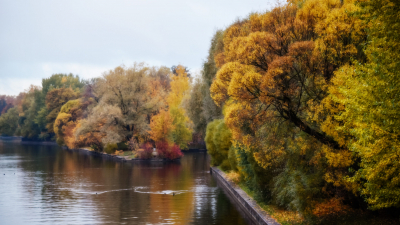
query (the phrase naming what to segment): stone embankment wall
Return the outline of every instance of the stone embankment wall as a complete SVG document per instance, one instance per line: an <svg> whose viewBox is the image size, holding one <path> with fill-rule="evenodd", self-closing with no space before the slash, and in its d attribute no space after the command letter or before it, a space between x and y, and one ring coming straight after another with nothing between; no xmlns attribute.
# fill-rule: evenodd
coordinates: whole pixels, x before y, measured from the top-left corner
<svg viewBox="0 0 400 225"><path fill-rule="evenodd" d="M225 173L215 167L211 167L210 172L217 181L218 185L224 190L241 210L243 212L244 212L247 218L252 224L269 225L281 225L267 213L259 207L255 200L254 200L245 192L241 189L230 182L225 178Z"/></svg>

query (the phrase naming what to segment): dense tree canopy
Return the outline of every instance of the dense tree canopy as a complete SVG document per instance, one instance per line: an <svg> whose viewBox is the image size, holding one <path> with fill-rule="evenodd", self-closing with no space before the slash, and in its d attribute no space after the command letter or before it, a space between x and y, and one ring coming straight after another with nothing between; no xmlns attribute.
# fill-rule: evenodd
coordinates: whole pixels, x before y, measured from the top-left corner
<svg viewBox="0 0 400 225"><path fill-rule="evenodd" d="M11 135L18 135L33 140L50 140L54 137L53 126L54 121L56 118L62 105L71 99L76 99L80 94L85 83L81 81L78 76L62 74L55 74L48 78L42 80L42 87L36 86L31 86L29 89L15 97L9 96L0 96L0 106L2 109L3 113L14 107L18 112L18 126L13 127L13 131L6 132ZM4 106L1 104L5 102L8 103Z"/></svg>
<svg viewBox="0 0 400 225"><path fill-rule="evenodd" d="M128 140L133 136L138 140L145 140L148 134L150 119L151 115L155 114L165 103L164 99L165 91L159 80L155 76L154 78L149 75L149 68L141 64L136 64L130 68L118 67L104 74L102 79L98 80L94 91L98 94L99 102L91 111L86 119L82 120L81 126L77 131L77 136L92 132L98 132L102 134L102 142L106 144L109 143L117 143Z"/></svg>
<svg viewBox="0 0 400 225"><path fill-rule="evenodd" d="M18 112L17 108L12 108L10 109L0 117L0 134L5 135L12 136L15 132L18 126L18 121L19 115L18 117Z"/></svg>
<svg viewBox="0 0 400 225"><path fill-rule="evenodd" d="M333 102L342 106L340 111L332 110L337 120L335 129L339 131L335 139L342 140L344 136L350 136L347 146L361 158L360 167L349 180L353 182L354 188L361 189L361 193L373 209L400 206L400 144L399 140L400 130L399 80L400 62L400 17L399 13L400 7L400 2L379 0L380 1L362 1L359 17L368 28L368 43L365 49L365 53L368 57L365 63L361 61L346 65L337 70L330 91L330 97L327 102ZM325 123L327 128L332 121L328 119Z"/></svg>
<svg viewBox="0 0 400 225"><path fill-rule="evenodd" d="M264 196L278 204L300 212L306 216L322 216L343 212L349 207L360 207L360 197L365 198L371 210L399 206L400 193L398 188L399 182L397 114L397 74L399 70L399 25L398 4L392 1L293 0L266 13L253 13L247 18L235 22L222 32L223 48L213 55L217 72L210 89L213 101L224 108L224 121L232 133L235 154L225 155L223 148L214 148L211 142L207 140L207 147L216 162L221 165L223 160L235 155L238 171L244 178L259 171L270 176L262 177L263 182L251 187L261 194L270 191L270 197ZM213 129L209 128L206 137L213 136ZM257 162L257 166L251 163L253 159Z"/></svg>

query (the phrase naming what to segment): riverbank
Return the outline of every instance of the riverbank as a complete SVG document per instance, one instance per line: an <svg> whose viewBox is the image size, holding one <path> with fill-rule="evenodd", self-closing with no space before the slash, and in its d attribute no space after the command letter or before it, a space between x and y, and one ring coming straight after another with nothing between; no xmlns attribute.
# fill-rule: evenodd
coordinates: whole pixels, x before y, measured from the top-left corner
<svg viewBox="0 0 400 225"><path fill-rule="evenodd" d="M346 213L332 217L322 218L316 218L312 221L308 221L302 218L297 212L285 210L273 205L267 205L262 202L258 202L253 199L254 194L242 183L235 184L227 179L227 174L216 167L211 167L210 171L217 180L218 184L236 205L246 214L249 220L253 216L268 218L276 221L273 223L260 221L259 223L255 222L257 218L253 219L253 224L268 224L297 225L314 224L335 225L339 224L356 225L395 225L399 224L398 213L387 211L363 211L359 209L351 209ZM259 216L255 215L258 212Z"/></svg>
<svg viewBox="0 0 400 225"><path fill-rule="evenodd" d="M215 179L217 180L218 184L224 191L236 204L241 210L241 211L245 213L247 218L254 224L267 225L281 225L258 205L257 202L253 199L244 191L242 189L226 179L226 174L222 171L215 167L210 167L210 171Z"/></svg>

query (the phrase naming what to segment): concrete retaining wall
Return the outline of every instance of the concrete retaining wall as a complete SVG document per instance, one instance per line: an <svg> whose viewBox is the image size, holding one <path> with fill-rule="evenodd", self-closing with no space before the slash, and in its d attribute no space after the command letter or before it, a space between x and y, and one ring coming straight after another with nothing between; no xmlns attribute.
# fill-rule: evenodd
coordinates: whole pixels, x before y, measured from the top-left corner
<svg viewBox="0 0 400 225"><path fill-rule="evenodd" d="M252 224L269 225L281 225L267 213L258 206L258 205L248 194L238 187L234 185L225 178L225 173L215 167L211 167L210 172L217 181L218 185L230 196L232 200L234 200L237 206L245 213L247 218Z"/></svg>

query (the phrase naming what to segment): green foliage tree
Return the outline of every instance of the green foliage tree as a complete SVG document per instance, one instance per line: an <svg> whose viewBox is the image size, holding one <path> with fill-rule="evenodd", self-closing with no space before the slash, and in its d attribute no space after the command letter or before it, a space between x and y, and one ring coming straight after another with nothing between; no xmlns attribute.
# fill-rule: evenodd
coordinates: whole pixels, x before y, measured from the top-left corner
<svg viewBox="0 0 400 225"><path fill-rule="evenodd" d="M42 79L42 91L44 96L46 96L48 92L52 90L52 89L65 88L71 88L76 92L80 92L81 90L84 86L84 82L80 80L79 76L74 76L74 75L70 73L71 74L54 74L50 77L48 78Z"/></svg>
<svg viewBox="0 0 400 225"><path fill-rule="evenodd" d="M1 113L6 106L7 106L7 102L6 102L5 98L0 98L0 115L3 113Z"/></svg>
<svg viewBox="0 0 400 225"><path fill-rule="evenodd" d="M14 135L17 129L18 125L18 121L19 117L17 108L14 107L14 108L9 109L8 111L0 116L0 134L3 135L11 136Z"/></svg>
<svg viewBox="0 0 400 225"><path fill-rule="evenodd" d="M45 105L44 99L41 88L36 86L31 86L27 92L24 96L21 103L20 110L19 126L15 134L22 136L26 138L34 139L38 139L42 132L46 132L45 127L41 127L37 122L41 122L42 117L37 120L38 113Z"/></svg>
<svg viewBox="0 0 400 225"><path fill-rule="evenodd" d="M181 149L187 149L188 145L188 143L192 138L192 132L190 128L188 126L188 119L181 108L173 107L171 107L169 111L171 116L173 119L172 123L173 125L172 135L174 143L176 143L180 148Z"/></svg>
<svg viewBox="0 0 400 225"><path fill-rule="evenodd" d="M230 148L232 144L232 136L230 131L226 125L223 119L218 119L220 120L215 120L207 125L206 135L205 139L207 150L211 157L211 164L215 166L220 166L224 170L230 170L231 166L230 162L228 158L228 153Z"/></svg>
<svg viewBox="0 0 400 225"><path fill-rule="evenodd" d="M203 95L202 89L203 83L202 79L196 79L191 89L190 98L186 103L184 106L185 106L185 111L187 112L188 116L193 123L194 125L194 131L202 137L204 137L207 124L207 122L204 115L203 100L204 96Z"/></svg>
<svg viewBox="0 0 400 225"><path fill-rule="evenodd" d="M220 56L224 48L223 35L224 31L218 30L214 35L211 41L211 45L209 50L207 59L203 64L201 76L202 76L202 85L201 89L203 102L203 116L207 124L215 119L222 119L222 108L216 104L211 97L210 92L210 88L218 70L218 68L215 62L214 58Z"/></svg>

